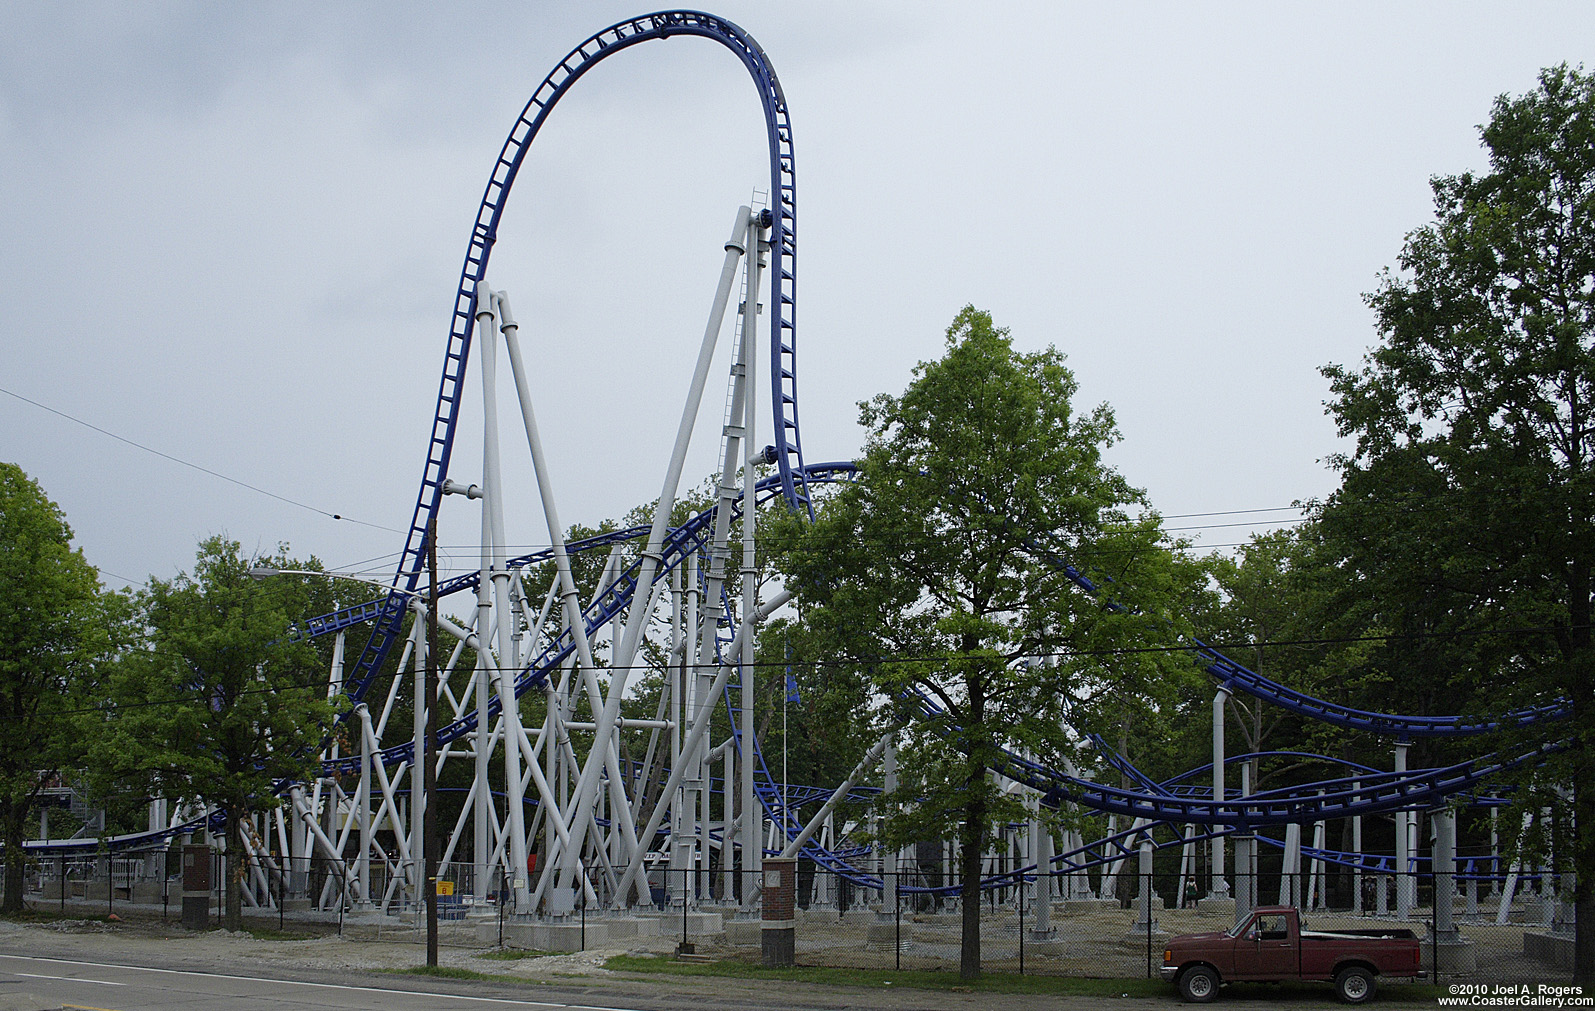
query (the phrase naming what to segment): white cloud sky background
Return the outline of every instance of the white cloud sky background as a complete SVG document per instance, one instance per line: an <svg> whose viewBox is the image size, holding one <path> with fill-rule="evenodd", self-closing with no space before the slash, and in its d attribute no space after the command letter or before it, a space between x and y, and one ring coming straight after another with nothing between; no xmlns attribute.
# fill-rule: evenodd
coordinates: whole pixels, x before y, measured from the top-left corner
<svg viewBox="0 0 1595 1011"><path fill-rule="evenodd" d="M1056 343L1078 374L1081 406L1109 401L1126 436L1111 459L1166 514L1269 508L1328 493L1336 483L1321 459L1338 448L1317 366L1357 360L1376 337L1361 296L1430 212L1429 176L1484 167L1476 132L1496 95L1530 90L1539 68L1595 51L1595 10L1581 4L994 4L734 3L712 7L750 32L770 54L792 109L799 193L799 408L807 460L847 459L860 448L855 401L904 387L914 362L939 356L946 323L968 301L991 311L1025 349ZM553 63L591 32L644 10L628 4L44 4L0 0L0 387L206 468L367 523L402 529L414 505L461 258L487 174L516 113ZM709 40L681 39L639 46L598 65L554 112L514 188L489 280L509 292L537 373L538 411L564 522L593 523L656 495L734 208L768 180L757 96L738 60ZM283 541L336 567L376 573L391 566L403 537L290 506L134 449L0 394L0 458L20 464L60 505L109 586L189 568L198 539L221 532L264 551ZM513 538L546 541L518 427L505 416ZM447 568L472 566L475 508L451 499L442 537ZM688 479L711 471L726 371L715 365ZM453 477L480 480L479 386L473 369ZM1201 543L1242 541L1245 529L1213 527Z"/></svg>

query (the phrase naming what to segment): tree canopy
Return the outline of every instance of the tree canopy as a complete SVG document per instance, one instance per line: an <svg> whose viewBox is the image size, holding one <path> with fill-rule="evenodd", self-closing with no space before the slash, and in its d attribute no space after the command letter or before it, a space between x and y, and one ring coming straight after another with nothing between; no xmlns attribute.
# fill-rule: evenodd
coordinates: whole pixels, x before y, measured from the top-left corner
<svg viewBox="0 0 1595 1011"><path fill-rule="evenodd" d="M967 306L948 328L944 357L919 365L901 397L882 395L860 406L869 435L857 478L823 503L813 524L792 517L771 531L772 557L802 608L803 640L809 648L847 663L893 703L875 714L882 730L897 727L904 707L936 711L904 725L900 734L904 795L915 799L886 821L889 841L958 837L964 909L962 974L979 974L979 863L996 824L1025 816L994 775L1012 751L1060 761L1079 741L1063 727L1169 692L1190 663L1156 653L1133 653L1103 664L1094 654L1114 650L1135 636L1174 640L1164 618L1169 600L1196 592L1195 569L1174 561L1151 514L1141 516L1145 497L1103 461L1103 451L1119 437L1107 406L1075 412L1076 381L1057 349L1020 353L987 313ZM1095 579L1097 594L1082 592L1068 566Z"/></svg>
<svg viewBox="0 0 1595 1011"><path fill-rule="evenodd" d="M1451 688L1451 699L1498 712L1566 698L1573 718L1550 732L1572 744L1537 779L1573 789L1573 832L1565 838L1577 868L1575 965L1586 980L1595 962L1595 755L1595 662L1590 606L1595 592L1595 209L1595 79L1565 65L1544 70L1530 94L1498 97L1482 133L1490 171L1433 178L1435 219L1408 234L1395 271L1387 271L1370 297L1381 339L1356 371L1333 365L1324 370L1334 389L1329 408L1356 448L1337 460L1344 483L1321 510L1324 528L1365 600L1377 601L1414 680Z"/></svg>
<svg viewBox="0 0 1595 1011"><path fill-rule="evenodd" d="M15 464L0 462L0 716L5 729L0 735L0 841L5 847L5 893L0 910L11 912L22 909L24 844L40 792L62 773L80 768L88 739L84 708L91 705L97 667L112 644L114 602L101 596L97 572L71 544L72 533L60 508Z"/></svg>
<svg viewBox="0 0 1595 1011"><path fill-rule="evenodd" d="M152 579L139 600L148 648L122 658L108 681L117 712L105 729L99 760L113 779L175 797L192 798L224 811L231 867L226 912L228 927L238 928L243 824L250 812L279 804L275 789L280 780L308 780L319 773L318 747L334 713L327 696L328 670L311 644L290 635L291 621L309 610L320 581L287 575L258 582L248 573L254 560L282 569L307 568L286 557L252 560L243 556L238 543L214 536L201 544L193 572L168 580Z"/></svg>

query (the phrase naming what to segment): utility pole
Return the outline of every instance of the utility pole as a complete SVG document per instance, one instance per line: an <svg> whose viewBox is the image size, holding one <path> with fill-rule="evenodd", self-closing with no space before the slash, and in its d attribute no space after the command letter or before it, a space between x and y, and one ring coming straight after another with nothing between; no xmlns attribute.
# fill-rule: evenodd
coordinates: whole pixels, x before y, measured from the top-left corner
<svg viewBox="0 0 1595 1011"><path fill-rule="evenodd" d="M426 687L426 720L423 750L423 780L424 812L423 817L424 881L427 967L438 967L438 931L437 898L438 848L437 843L435 745L437 733L437 707L438 591L436 542L437 538L436 516L429 521L427 538L428 564L430 584L427 614L427 657L425 669Z"/></svg>

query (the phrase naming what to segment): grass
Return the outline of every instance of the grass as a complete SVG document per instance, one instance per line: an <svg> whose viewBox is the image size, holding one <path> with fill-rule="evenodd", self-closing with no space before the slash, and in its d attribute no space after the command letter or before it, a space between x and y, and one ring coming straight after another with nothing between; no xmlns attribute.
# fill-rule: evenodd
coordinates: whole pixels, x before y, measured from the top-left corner
<svg viewBox="0 0 1595 1011"><path fill-rule="evenodd" d="M253 927L246 925L242 929L256 940L271 941L297 941L319 939L323 934L312 931L279 929L273 928Z"/></svg>
<svg viewBox="0 0 1595 1011"><path fill-rule="evenodd" d="M523 959L543 957L558 953L527 949L496 949L480 953L474 956L480 959L509 961L515 961Z"/></svg>
<svg viewBox="0 0 1595 1011"><path fill-rule="evenodd" d="M1175 987L1159 979L1110 979L989 973L974 981L962 980L952 971L903 971L805 966L777 969L745 961L727 960L710 963L684 963L665 958L651 958L623 955L610 958L604 964L610 970L678 976L709 976L859 987L893 987L953 992L1115 997L1173 997ZM1282 999L1324 999L1329 993L1328 984L1290 983L1269 985L1242 984L1225 990L1225 1000L1277 1002ZM1390 1002L1434 1004L1435 998L1446 993L1445 988L1426 984L1386 984L1380 987L1379 999Z"/></svg>

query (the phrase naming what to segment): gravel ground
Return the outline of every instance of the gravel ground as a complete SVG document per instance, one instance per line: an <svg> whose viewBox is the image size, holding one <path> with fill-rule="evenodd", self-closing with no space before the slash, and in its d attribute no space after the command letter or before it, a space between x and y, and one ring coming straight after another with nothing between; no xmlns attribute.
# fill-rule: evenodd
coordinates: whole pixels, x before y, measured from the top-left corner
<svg viewBox="0 0 1595 1011"><path fill-rule="evenodd" d="M425 960L422 946L409 939L414 932L384 925L385 940L367 939L377 932L368 924L346 924L344 937L336 935L336 925L288 923L289 933L318 931L318 936L290 940L258 938L246 932L190 932L135 909L124 909L125 919L114 924L92 919L66 919L32 923L0 921L0 952L195 971L391 986L432 986L433 980L383 974L416 967ZM702 1009L708 1001L722 1009L957 1009L961 1011L1006 1011L1042 1007L1065 1010L1093 1008L1151 1009L1178 1006L1175 998L1042 998L1034 996L891 989L875 985L851 987L704 977L670 977L607 971L601 964L613 955L672 947L674 938L633 939L631 946L511 960L481 958L482 948L442 947L439 964L492 975L500 982L525 980L527 1000L550 1000L562 993L567 999L603 1003L599 998L661 1009ZM274 919L257 924L262 932L277 928Z"/></svg>

